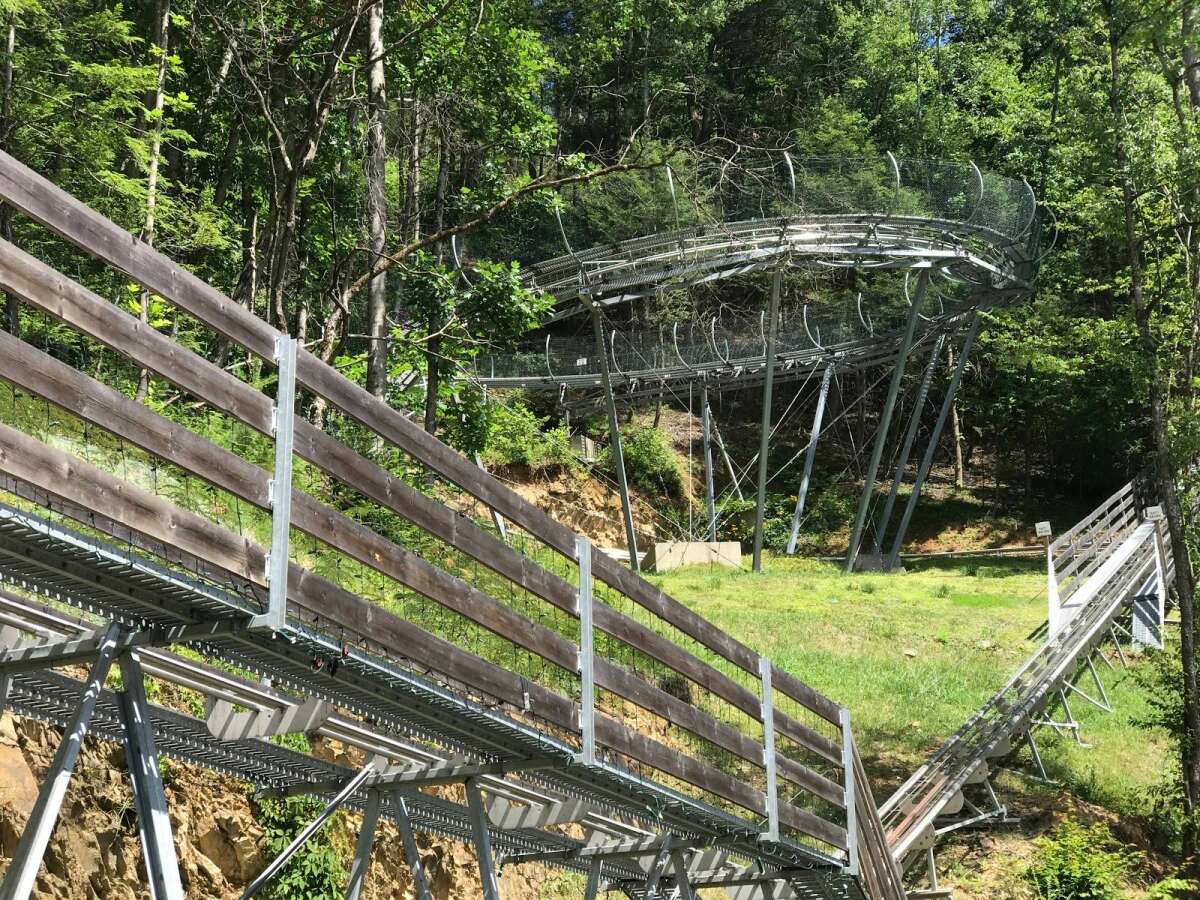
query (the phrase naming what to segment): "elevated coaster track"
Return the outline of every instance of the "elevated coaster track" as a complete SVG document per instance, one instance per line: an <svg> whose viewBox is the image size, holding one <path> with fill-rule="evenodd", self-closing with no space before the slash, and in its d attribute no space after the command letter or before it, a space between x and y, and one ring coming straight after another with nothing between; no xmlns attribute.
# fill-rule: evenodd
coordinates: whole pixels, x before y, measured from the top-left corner
<svg viewBox="0 0 1200 900"><path fill-rule="evenodd" d="M971 311L1011 301L1031 291L1045 240L1036 201L1027 183L981 171L973 164L886 158L797 158L781 152L776 159L761 159L694 173L688 196L703 198L681 206L672 181L673 208L645 221L632 210L625 231L645 230L622 238L619 224L592 221L586 198L566 199L557 224L566 253L545 260L546 241L500 245L519 260L526 285L556 298L548 325L593 309L609 310L639 299L762 271L775 272L781 268L885 270L926 274L938 301L921 310L921 329L962 328ZM769 356L776 367L801 370L832 363L847 368L866 366L897 353L911 301L854 292L836 309L804 306L803 328L778 335L774 353L767 354L765 325L756 336L727 334L716 320L682 322L686 333L681 343L678 327L653 333L612 331L607 342L612 385L707 378L714 386L763 370ZM476 376L492 387L600 387L603 373L595 346L552 335L511 355L485 355L476 361Z"/></svg>
<svg viewBox="0 0 1200 900"><path fill-rule="evenodd" d="M913 404L918 419L940 349L960 333L959 366L946 401L947 413L971 350L980 311L1021 298L1032 290L1048 230L1028 182L982 172L975 164L887 158L802 158L781 153L772 158L722 160L690 172L681 193L668 168L672 206L643 213L636 197L622 219L598 215L588 194L566 197L554 214L563 252L547 259L547 226L527 239L485 234L477 241L482 253L499 251L520 261L526 287L550 294L556 303L543 324L549 327L587 311L592 319L592 337L585 339L552 332L513 353L483 355L475 360L475 376L484 387L556 390L565 408L605 406L628 547L633 560L639 555L617 416L617 400L632 402L685 385L698 389L703 435L708 541L716 541L717 521L710 434L712 391L762 386L763 418L759 449L753 566L761 568L774 383L822 375L810 445L815 450L831 376L876 366L892 373L872 448L846 558L847 570L856 568L870 526L875 525L872 567L894 569L928 466L922 464L890 550L882 544L916 433L911 423L885 510L876 523L868 521L881 461L910 355L925 341L933 348L932 360ZM712 314L651 332L606 327L606 314L633 301L761 272L773 275L768 299L754 329L728 329ZM802 304L784 324L781 300L788 272L902 272L904 290L843 291L843 303ZM806 456L788 550L794 552L815 456ZM947 416L943 412L929 442L935 447Z"/></svg>
<svg viewBox="0 0 1200 900"><path fill-rule="evenodd" d="M13 708L62 724L65 734L0 889L6 899L30 895L85 733L123 741L130 763L147 872L154 897L183 896L156 755L160 751L247 779L275 794L308 793L333 799L303 839L343 804L365 811L347 896L358 897L377 819L470 839L477 851L484 897L498 900L497 866L539 861L587 872L587 897L612 888L634 896L690 895L695 885L777 896L899 898L904 895L853 740L848 712L623 567L240 306L8 156L0 153L0 199L62 241L35 241L54 260L72 245L171 304L210 341L224 341L275 373L267 394L122 310L39 258L0 240L0 288L22 299L32 320L72 331L106 354L103 368L84 354L74 366L9 333L0 333L0 376L12 398L0 429L0 575L14 588L0 602L9 648L0 653L0 687ZM141 370L223 423L238 453L101 381L101 374ZM267 738L312 729L347 742L366 754L358 773L262 742ZM148 672L208 697L204 720L154 707L141 686ZM507 541L442 502L451 485L509 522ZM357 499L354 519L301 489L315 478ZM440 482L436 497L420 492L380 463L386 461ZM329 432L296 414L306 398L329 405ZM83 683L46 671L80 661L91 665ZM187 644L207 661L187 665L166 650ZM292 847L246 890L252 897L284 862ZM115 664L124 689L109 693L104 678ZM229 674L231 669L270 680L269 688ZM420 859L410 842L409 862L420 885Z"/></svg>
<svg viewBox="0 0 1200 900"><path fill-rule="evenodd" d="M1049 613L1042 643L1008 681L879 808L891 853L903 870L926 853L931 893L939 892L933 850L940 835L1006 818L1007 813L988 780L993 765L1025 743L1042 778L1048 779L1034 735L1036 729L1050 728L1080 741L1080 728L1071 711L1070 697L1112 711L1092 659L1102 641L1111 639L1124 664L1118 630L1136 647L1162 647L1166 597L1174 572L1171 544L1159 508L1139 506L1151 499L1132 482L1047 546ZM980 807L963 795L969 785L981 786L987 799ZM1085 689L1077 683L1086 672L1094 686ZM1050 715L1057 708L1061 719Z"/></svg>

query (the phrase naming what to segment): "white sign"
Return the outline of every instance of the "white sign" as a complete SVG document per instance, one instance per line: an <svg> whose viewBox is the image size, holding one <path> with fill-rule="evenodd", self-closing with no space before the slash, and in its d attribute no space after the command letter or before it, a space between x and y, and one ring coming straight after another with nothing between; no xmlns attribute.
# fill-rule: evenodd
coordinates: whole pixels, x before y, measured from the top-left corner
<svg viewBox="0 0 1200 900"><path fill-rule="evenodd" d="M1049 521L1044 521L1036 523L1035 528L1037 537L1050 537L1052 533L1051 524Z"/></svg>

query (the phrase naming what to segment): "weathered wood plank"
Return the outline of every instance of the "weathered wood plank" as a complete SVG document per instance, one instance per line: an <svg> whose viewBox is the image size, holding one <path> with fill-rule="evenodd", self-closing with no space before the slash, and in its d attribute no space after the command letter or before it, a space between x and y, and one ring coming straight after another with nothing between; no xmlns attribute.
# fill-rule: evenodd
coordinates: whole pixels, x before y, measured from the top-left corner
<svg viewBox="0 0 1200 900"><path fill-rule="evenodd" d="M164 459L175 461L200 477L264 509L269 507L269 473L45 354L5 332L0 332L0 377L130 441L145 450ZM293 490L292 523L298 529L341 550L366 565L555 664L572 671L577 663L577 647L565 638L488 597L484 593L301 492ZM107 476L108 490L119 491L126 482ZM146 522L127 524L146 533Z"/></svg>
<svg viewBox="0 0 1200 900"><path fill-rule="evenodd" d="M0 378L42 397L156 455L172 459L205 479L264 509L270 504L267 472L210 443L146 407L45 354L5 332L0 332ZM457 589L448 576L396 546L300 492L293 491L293 521L297 528L321 539L330 538L365 563L387 574L404 575L434 596L451 598L443 603L506 638L515 633L527 638L520 644L566 669L574 669L578 648L565 639L482 596L473 597L463 586ZM600 659L597 666L597 685L755 764L762 764L762 746L742 733L636 677L620 667ZM838 786L798 766L782 773L796 784L827 798ZM361 600L344 593L336 597L341 625ZM425 582L411 570L433 572L434 582ZM322 585L323 607L331 605L328 585ZM402 557L408 557L408 571L400 571L395 566ZM389 649L395 653L405 644L391 644Z"/></svg>
<svg viewBox="0 0 1200 900"><path fill-rule="evenodd" d="M840 709L838 705L803 682L776 666L772 666L772 682L774 688L834 725L839 725Z"/></svg>
<svg viewBox="0 0 1200 900"><path fill-rule="evenodd" d="M237 303L8 155L0 151L0 196L31 218L165 298L227 338L269 361L273 357L277 331ZM364 389L350 381L304 349L298 355L297 381L342 411L569 558L574 558L574 536L572 532ZM594 563L595 575L721 656L752 674L757 672L757 654L613 560L599 554Z"/></svg>
<svg viewBox="0 0 1200 900"><path fill-rule="evenodd" d="M44 311L170 381L175 386L269 436L273 414L270 399L213 364L192 353L13 245L0 239L0 285ZM574 587L489 535L471 520L428 497L302 419L296 422L295 447L297 454L353 488L559 608L576 616ZM757 718L761 709L757 697L723 673L638 622L598 601L595 610L596 626ZM338 546L323 534L313 535ZM185 469L190 464L176 460Z"/></svg>
<svg viewBox="0 0 1200 900"><path fill-rule="evenodd" d="M764 794L751 786L705 763L683 754L644 735L629 731L607 715L599 714L596 718L597 740L619 753L644 762L658 770L730 801L761 816L765 815L766 799ZM781 824L841 849L847 848L846 829L786 802L779 802Z"/></svg>
<svg viewBox="0 0 1200 900"><path fill-rule="evenodd" d="M262 584L263 550L190 512L172 508L172 504L0 423L0 470L83 509L104 508L110 518L153 539L170 543L238 576ZM294 564L289 574L289 598L320 616L322 622L364 637L377 646L404 649L389 654L412 660L519 708L524 707L524 695L528 692L535 713L565 728L578 731L577 707L549 690L465 652ZM605 742L658 769L665 760L672 768L663 770L737 803L751 797L743 785L711 767L629 732L622 724L606 717Z"/></svg>
<svg viewBox="0 0 1200 900"><path fill-rule="evenodd" d="M121 521L127 526L206 560L241 579L261 585L265 584L265 556L261 547L194 514L180 509L164 499L148 493L58 449L53 448L5 424L0 424L0 469L12 476L80 506L113 516L116 509L122 510Z"/></svg>

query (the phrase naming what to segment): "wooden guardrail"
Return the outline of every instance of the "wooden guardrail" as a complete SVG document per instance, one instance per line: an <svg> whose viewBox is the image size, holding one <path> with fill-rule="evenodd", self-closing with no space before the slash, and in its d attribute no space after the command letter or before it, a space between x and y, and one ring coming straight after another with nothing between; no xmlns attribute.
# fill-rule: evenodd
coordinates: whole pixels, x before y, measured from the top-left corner
<svg viewBox="0 0 1200 900"><path fill-rule="evenodd" d="M773 665L766 686L805 711L808 722L768 704L774 736L789 744L771 759L764 749L762 696L717 667L728 663L752 679L760 678L760 656L635 573L601 554L592 555L593 576L643 611L637 618L595 598L593 626L697 686L701 697L718 698L750 723L735 725L649 681L612 659L595 658L594 684L764 772L771 767L819 809L847 812L843 742L835 739L843 711L834 702ZM25 496L45 494L92 527L142 535L264 592L265 550L249 539L9 425L0 425L0 467ZM0 288L172 383L210 408L268 437L274 424L271 398L6 241L0 241ZM8 333L0 333L0 378L264 511L271 508L269 472ZM213 288L5 154L0 153L0 198L43 226L177 306L225 339L272 364L278 332ZM580 733L580 708L571 698L456 646L447 639L364 600L294 562L288 570L288 602L294 614L342 630L351 637L507 704L518 715L531 715L576 736ZM302 491L292 490L292 526L316 540L573 676L579 671L580 647L568 637ZM306 421L296 419L294 452L324 473L573 620L579 617L576 585ZM576 561L575 534L307 351L300 351L297 384L491 508L567 560ZM696 753L647 737L618 713L596 709L596 739L611 750L760 816L768 813L768 797L739 772L726 771ZM843 818L780 799L777 817L784 828L844 851L851 843ZM703 659L686 641L712 655Z"/></svg>

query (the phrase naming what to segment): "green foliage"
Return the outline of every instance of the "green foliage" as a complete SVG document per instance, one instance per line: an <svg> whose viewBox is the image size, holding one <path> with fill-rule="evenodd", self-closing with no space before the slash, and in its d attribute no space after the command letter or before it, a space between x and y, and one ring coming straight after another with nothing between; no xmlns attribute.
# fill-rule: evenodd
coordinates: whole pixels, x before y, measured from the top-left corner
<svg viewBox="0 0 1200 900"><path fill-rule="evenodd" d="M1051 836L1037 839L1037 857L1024 874L1040 900L1114 900L1121 895L1121 882L1139 855L1127 848L1115 847L1112 836L1105 825L1084 826L1068 820L1062 823Z"/></svg>
<svg viewBox="0 0 1200 900"><path fill-rule="evenodd" d="M1148 698L1146 713L1133 719L1134 724L1145 731L1157 731L1167 734L1177 756L1181 754L1184 744L1188 740L1183 699L1183 675L1181 658L1176 645L1170 642L1163 651L1148 653L1145 662L1133 670L1133 676ZM1150 793L1153 802L1151 820L1155 827L1171 846L1179 847L1186 824L1183 799L1184 787L1180 769L1173 767L1161 773L1159 780Z"/></svg>
<svg viewBox="0 0 1200 900"><path fill-rule="evenodd" d="M347 872L345 863L340 854L328 841L326 829L309 840L271 881L264 891L264 896L273 900L333 900L342 896ZM316 798L291 797L279 800L265 799L257 803L257 818L264 829L263 850L268 859L277 856L322 809L324 804Z"/></svg>
<svg viewBox="0 0 1200 900"><path fill-rule="evenodd" d="M1146 900L1179 900L1177 898L1194 897L1200 889L1200 881L1174 877L1170 877L1150 886L1146 893Z"/></svg>
<svg viewBox="0 0 1200 900"><path fill-rule="evenodd" d="M684 471L684 466L666 435L659 429L634 423L623 426L621 430L621 445L627 478L634 487L648 495L678 499L682 499L686 494ZM611 473L615 472L609 448L605 448L597 462Z"/></svg>
<svg viewBox="0 0 1200 900"><path fill-rule="evenodd" d="M488 431L484 459L490 466L519 465L535 471L578 467L578 462L571 450L569 436L565 426L547 427L548 418L538 418L521 400L510 400L503 403L492 404L489 408Z"/></svg>

